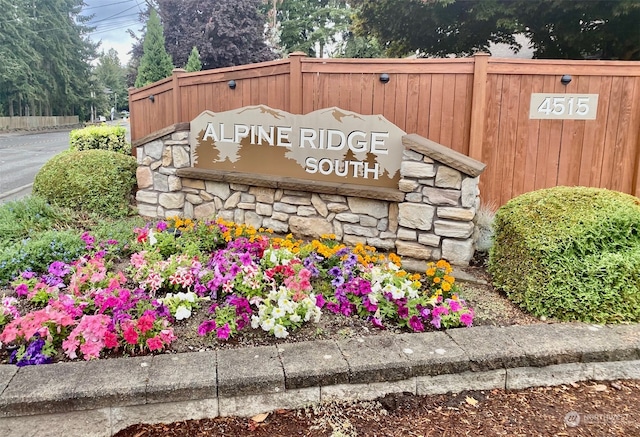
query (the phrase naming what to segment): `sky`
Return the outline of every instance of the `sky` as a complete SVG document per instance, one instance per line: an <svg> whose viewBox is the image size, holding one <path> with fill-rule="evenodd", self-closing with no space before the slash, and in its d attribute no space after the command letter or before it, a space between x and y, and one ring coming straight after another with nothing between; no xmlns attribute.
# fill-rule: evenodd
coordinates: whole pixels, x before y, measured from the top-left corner
<svg viewBox="0 0 640 437"><path fill-rule="evenodd" d="M137 33L143 24L138 21L138 16L141 11L145 10L146 6L145 0L84 0L86 5L83 9L82 15L94 15L89 24L95 28L94 32L89 37L94 41L103 41L98 51L103 50L106 52L113 47L118 53L122 66L126 65L130 57L128 53L131 49L134 40L128 34L127 29L131 29Z"/></svg>

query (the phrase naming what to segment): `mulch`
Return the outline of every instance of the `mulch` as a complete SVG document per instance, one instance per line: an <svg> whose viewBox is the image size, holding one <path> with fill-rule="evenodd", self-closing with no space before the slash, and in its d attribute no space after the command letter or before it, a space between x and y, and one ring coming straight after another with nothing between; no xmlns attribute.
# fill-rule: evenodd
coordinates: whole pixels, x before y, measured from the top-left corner
<svg viewBox="0 0 640 437"><path fill-rule="evenodd" d="M640 379L603 382L584 382L554 387L544 387L513 391L496 390L429 396L416 396L409 393L392 394L374 401L322 404L296 410L282 410L249 418L229 417L178 422L170 424L146 425L135 425L117 433L116 437L227 436L275 437L280 436L338 437L473 436L595 436L600 437L623 436L640 436Z"/></svg>

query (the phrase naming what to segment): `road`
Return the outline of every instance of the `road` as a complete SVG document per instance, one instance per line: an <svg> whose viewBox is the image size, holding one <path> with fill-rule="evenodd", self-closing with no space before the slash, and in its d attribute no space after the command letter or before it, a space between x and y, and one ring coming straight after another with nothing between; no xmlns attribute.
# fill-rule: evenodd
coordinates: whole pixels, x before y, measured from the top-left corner
<svg viewBox="0 0 640 437"><path fill-rule="evenodd" d="M69 131L53 131L51 132L25 133L10 133L0 134L0 204L9 201L19 199L30 194L34 179L40 168L52 157L69 147ZM119 120L106 123L110 125L119 125L126 128L126 140L130 143L130 133L128 120Z"/></svg>
<svg viewBox="0 0 640 437"><path fill-rule="evenodd" d="M39 170L50 158L69 147L69 131L57 131L44 133L0 134L0 203L21 198L31 193L31 189L35 176Z"/></svg>

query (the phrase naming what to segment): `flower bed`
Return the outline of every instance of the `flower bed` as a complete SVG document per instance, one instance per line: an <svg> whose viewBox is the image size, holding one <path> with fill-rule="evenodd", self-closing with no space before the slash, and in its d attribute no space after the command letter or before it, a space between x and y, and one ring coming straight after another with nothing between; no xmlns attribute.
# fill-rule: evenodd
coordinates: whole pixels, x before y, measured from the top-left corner
<svg viewBox="0 0 640 437"><path fill-rule="evenodd" d="M196 222L176 218L135 230L137 238L132 244L129 267L120 272L112 267L118 256L114 240L96 244L92 236L85 232L86 254L73 263L53 262L45 273L24 272L12 283L17 297L4 297L0 303L0 341L5 349L12 350L10 361L20 366L48 363L60 352L67 359L97 359L112 351L136 354L168 350L175 339L174 326L197 312L209 314L197 329L199 335L225 341L248 329L261 330L278 338L285 338L302 324L317 322L325 312L365 318L378 328L401 327L413 331L472 325L473 311L458 295L458 288L447 261L431 262L424 274L412 274L400 269L400 258L393 254L386 256L367 246L346 247L330 235L310 242L272 236L269 232L219 220L215 222Z"/></svg>

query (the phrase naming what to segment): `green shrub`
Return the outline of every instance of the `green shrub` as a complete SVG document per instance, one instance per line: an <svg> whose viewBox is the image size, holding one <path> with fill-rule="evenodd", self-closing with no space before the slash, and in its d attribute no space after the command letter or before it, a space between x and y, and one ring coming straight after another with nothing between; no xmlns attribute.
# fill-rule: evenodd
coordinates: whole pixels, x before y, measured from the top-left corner
<svg viewBox="0 0 640 437"><path fill-rule="evenodd" d="M118 126L113 126L101 125L99 126L89 126L84 128L71 131L70 136L70 149L75 151L92 150L107 150L127 155L131 155L131 147L126 140L126 131L124 127Z"/></svg>
<svg viewBox="0 0 640 437"><path fill-rule="evenodd" d="M13 242L19 241L35 233L39 233L51 229L64 227L72 223L73 219L69 211L51 205L43 199L36 196L30 196L23 199L13 201L0 205L0 246L4 246Z"/></svg>
<svg viewBox="0 0 640 437"><path fill-rule="evenodd" d="M640 320L640 199L629 195L603 189L580 187L557 187L532 192L516 197L498 210L494 223L495 239L490 251L489 270L496 286L504 290L510 299L536 316L547 316L559 319L603 323Z"/></svg>
<svg viewBox="0 0 640 437"><path fill-rule="evenodd" d="M35 235L20 242L15 243L0 249L0 285L9 282L22 271L29 270L36 272L46 272L49 265L53 262L58 260L70 262L78 258L84 252L85 243L81 238L81 232L68 230L66 231L48 231Z"/></svg>
<svg viewBox="0 0 640 437"><path fill-rule="evenodd" d="M64 152L54 157L45 164L36 176L33 187L34 194L41 196L52 203L72 209L98 213L103 216L120 217L127 215L130 211L130 196L136 181L135 174L137 163L134 157L103 150L90 150Z"/></svg>

